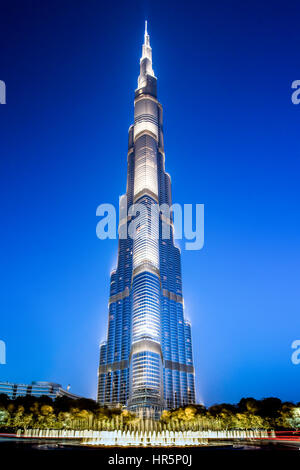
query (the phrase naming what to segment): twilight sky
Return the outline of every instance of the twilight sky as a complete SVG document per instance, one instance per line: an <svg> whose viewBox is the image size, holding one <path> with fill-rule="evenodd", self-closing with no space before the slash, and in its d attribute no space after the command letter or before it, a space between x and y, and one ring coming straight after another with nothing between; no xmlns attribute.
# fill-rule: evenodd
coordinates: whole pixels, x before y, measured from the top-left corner
<svg viewBox="0 0 300 470"><path fill-rule="evenodd" d="M153 54L153 67L158 80L159 99L164 107L166 169L171 174L174 203L205 203L205 246L200 252L182 250L183 287L187 316L192 322L198 399L209 405L216 402L238 402L242 396L277 396L284 400L300 401L299 385L300 367L291 363L291 341L300 339L299 300L300 257L299 252L299 152L300 107L291 103L291 82L300 78L300 4L296 1L184 1L113 1L2 1L0 17L0 77L7 85L7 104L0 106L1 149L0 174L2 228L1 235L1 311L0 338L7 343L7 365L0 365L0 379L26 383L35 380L48 380L71 385L71 391L85 396L96 397L98 346L106 332L110 271L116 264L117 240L101 241L96 237L96 207L103 202L115 204L126 189L127 130L133 119L133 99L138 77L144 22L147 18Z"/></svg>

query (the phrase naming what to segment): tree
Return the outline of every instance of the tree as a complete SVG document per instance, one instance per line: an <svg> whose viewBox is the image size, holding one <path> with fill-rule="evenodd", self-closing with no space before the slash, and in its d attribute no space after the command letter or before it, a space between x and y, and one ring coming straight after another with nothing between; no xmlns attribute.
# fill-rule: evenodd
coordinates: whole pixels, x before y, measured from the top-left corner
<svg viewBox="0 0 300 470"><path fill-rule="evenodd" d="M8 425L9 417L9 413L6 409L2 408L0 410L0 428Z"/></svg>

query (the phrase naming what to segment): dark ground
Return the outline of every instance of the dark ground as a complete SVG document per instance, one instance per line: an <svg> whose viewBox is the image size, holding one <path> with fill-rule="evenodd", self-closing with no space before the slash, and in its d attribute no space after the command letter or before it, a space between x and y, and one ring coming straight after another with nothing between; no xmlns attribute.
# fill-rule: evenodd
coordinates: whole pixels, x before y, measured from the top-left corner
<svg viewBox="0 0 300 470"><path fill-rule="evenodd" d="M97 462L100 468L120 469L125 468L137 468L136 462L129 463L109 464L109 459L116 456L121 457L143 457L142 463L138 468L143 469L153 467L157 468L175 466L175 468L202 468L205 461L213 468L217 465L229 465L234 468L245 468L249 466L260 466L265 463L267 469L273 466L287 468L291 465L300 465L300 459L299 446L291 447L279 444L263 444L259 446L250 445L222 444L204 447L164 448L142 448L92 447L80 446L68 443L64 445L44 440L39 442L9 441L0 441L0 454L2 463L4 457L8 457L7 464L21 463L22 465L47 464L54 464L60 467L60 463L68 464L87 465ZM158 463L158 458L162 455L192 456L192 463L190 467L182 462L165 464ZM154 454L156 458L156 464L152 461Z"/></svg>

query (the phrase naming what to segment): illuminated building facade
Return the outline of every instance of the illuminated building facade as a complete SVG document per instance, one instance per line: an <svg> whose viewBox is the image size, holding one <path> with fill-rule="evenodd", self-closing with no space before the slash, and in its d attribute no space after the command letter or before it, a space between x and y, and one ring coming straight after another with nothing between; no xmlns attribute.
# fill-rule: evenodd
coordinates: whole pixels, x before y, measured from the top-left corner
<svg viewBox="0 0 300 470"><path fill-rule="evenodd" d="M53 399L64 396L69 398L76 399L81 398L81 397L63 389L61 385L56 383L43 381L34 381L29 384L25 384L5 382L0 382L0 394L6 394L9 398L14 399L21 396L32 396L36 397L47 396Z"/></svg>
<svg viewBox="0 0 300 470"><path fill-rule="evenodd" d="M163 409L169 409L195 402L194 370L192 352L191 325L184 317L181 271L180 249L174 245L172 212L167 216L160 210L161 204L171 206L171 184L170 177L165 171L165 156L164 152L162 107L157 98L157 81L152 68L152 51L146 24L138 82L134 102L134 123L129 129L128 154L127 190L120 203L126 214L119 222L118 268L111 273L110 288L108 333L107 340L100 345L100 363L98 375L98 403L109 406L125 405L132 411L143 410L147 414L147 409L156 415ZM140 220L135 226L134 236L122 236L130 231L130 223L137 220L138 215ZM138 205L138 212L132 211L132 204ZM169 231L169 238L162 236Z"/></svg>

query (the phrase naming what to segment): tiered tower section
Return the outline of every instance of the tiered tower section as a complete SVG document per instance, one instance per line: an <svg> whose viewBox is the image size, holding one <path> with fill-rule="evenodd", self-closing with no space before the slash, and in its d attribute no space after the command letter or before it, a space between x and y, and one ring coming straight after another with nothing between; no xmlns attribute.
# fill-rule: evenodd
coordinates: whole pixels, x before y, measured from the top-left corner
<svg viewBox="0 0 300 470"><path fill-rule="evenodd" d="M174 245L172 212L166 216L166 212L161 210L162 204L171 207L171 184L169 175L165 172L164 155L162 108L157 99L157 81L152 66L152 51L146 24L138 82L134 103L134 123L129 130L127 186L126 194L121 198L121 204L127 211L127 215L119 223L118 267L111 275L109 307L109 317L107 341L101 344L98 390L98 402L110 406L124 405L134 411L143 410L144 414L152 413L156 416L165 408L171 408L195 402L194 373L190 323L184 319L181 272L180 249ZM133 237L123 235L132 231L131 221L137 221ZM169 231L169 239L163 235Z"/></svg>

